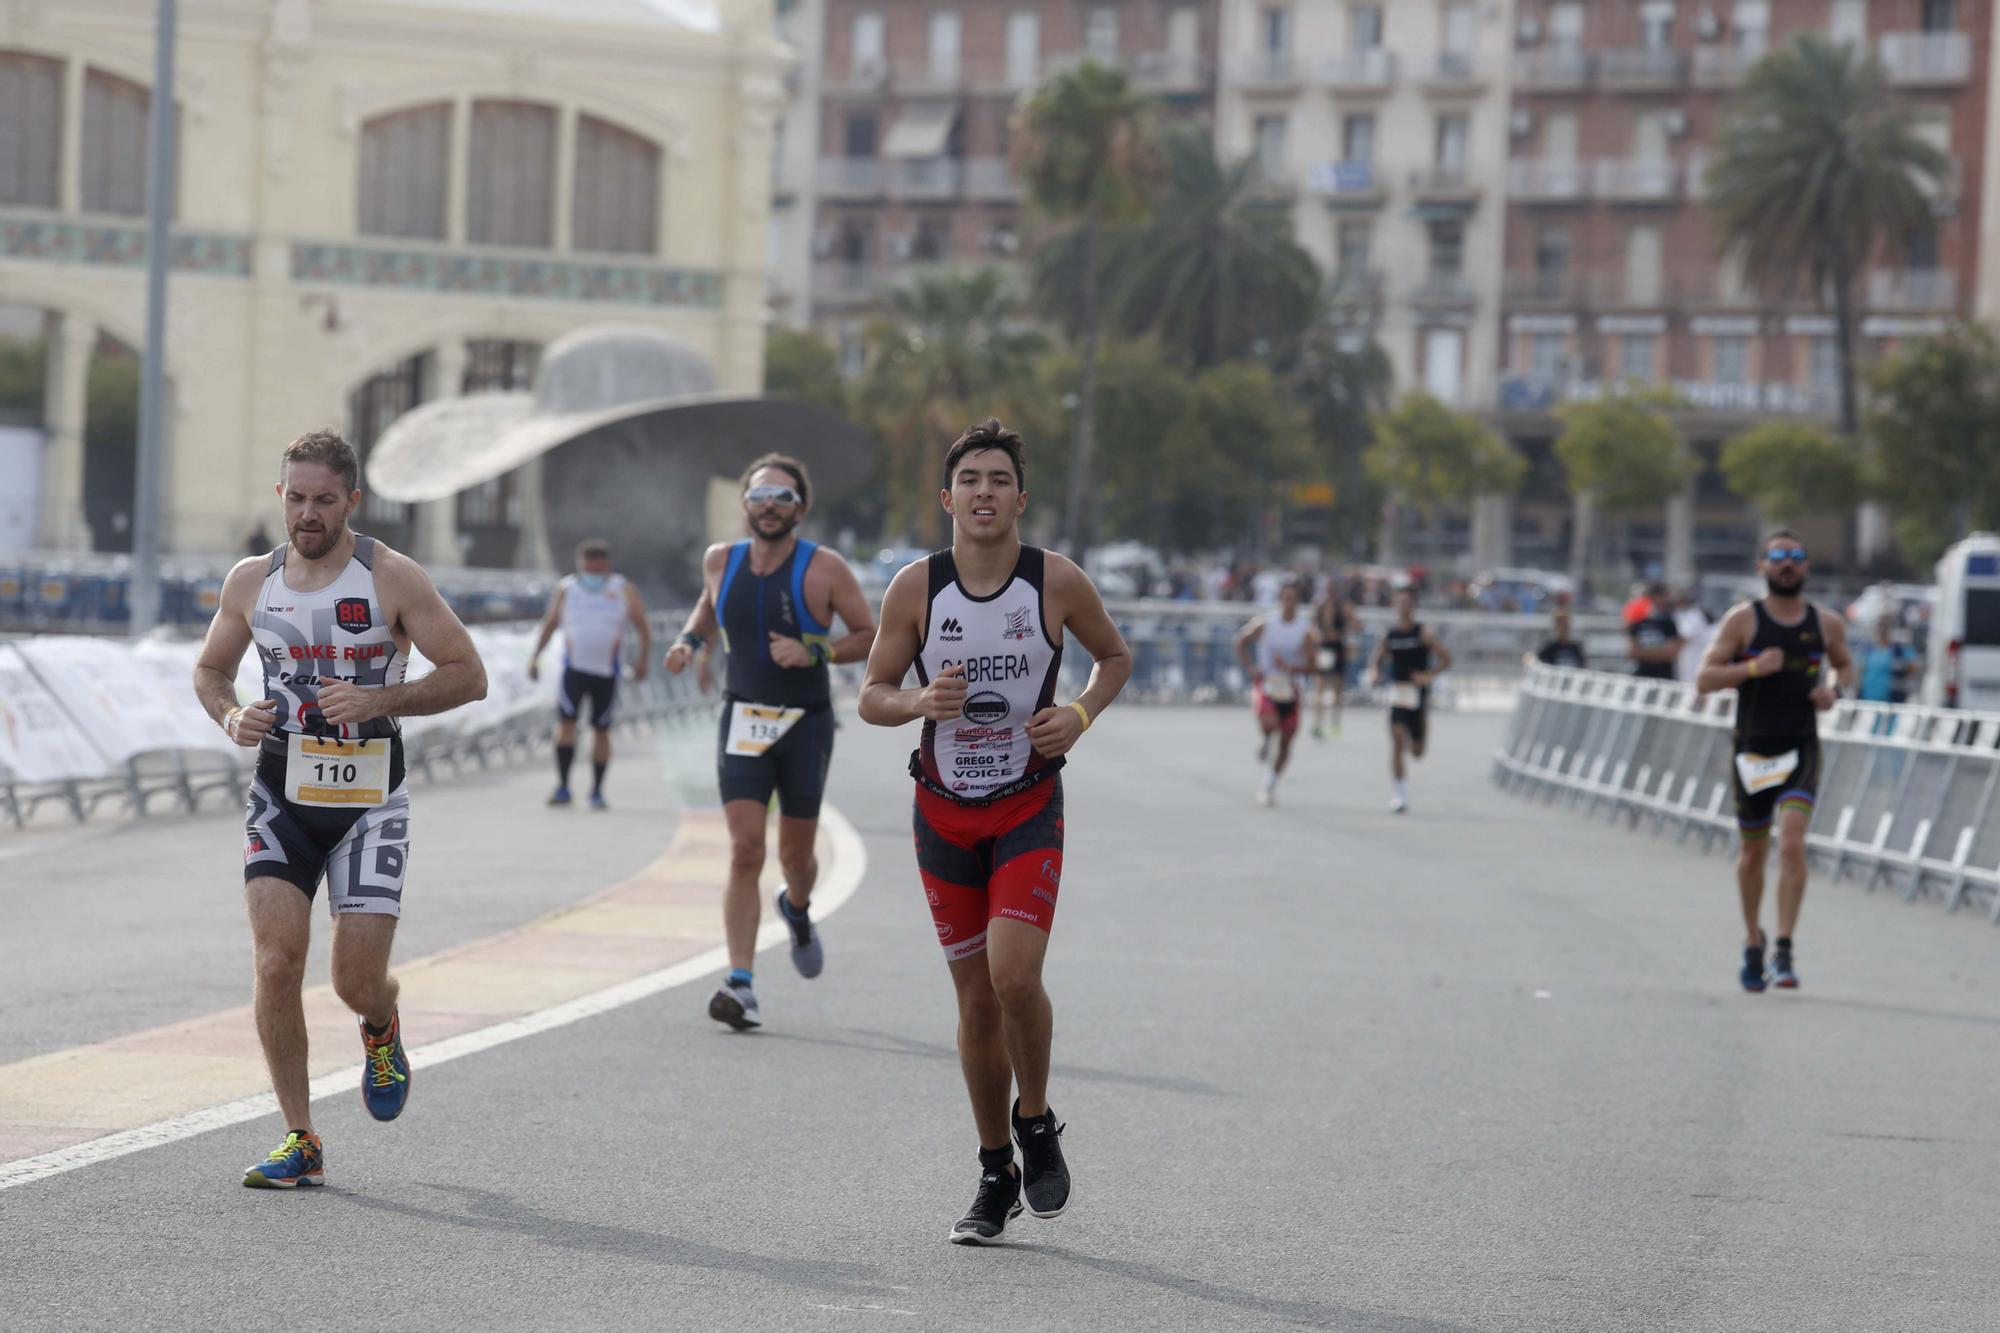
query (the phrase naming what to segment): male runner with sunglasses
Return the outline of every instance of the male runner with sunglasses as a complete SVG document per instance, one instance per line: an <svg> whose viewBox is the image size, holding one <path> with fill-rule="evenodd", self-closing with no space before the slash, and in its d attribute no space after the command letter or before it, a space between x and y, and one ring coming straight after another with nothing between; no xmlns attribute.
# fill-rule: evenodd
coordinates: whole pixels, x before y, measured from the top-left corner
<svg viewBox="0 0 2000 1333"><path fill-rule="evenodd" d="M1747 992L1762 992L1769 981L1786 990L1798 987L1792 945L1808 875L1806 836L1821 770L1816 714L1832 708L1842 688L1853 691L1855 672L1843 619L1803 598L1809 574L1808 552L1796 534L1779 530L1765 540L1757 565L1767 584L1768 596L1733 607L1719 626L1696 681L1701 693L1736 689L1732 774L1741 839L1736 872L1747 936L1739 982ZM1779 846L1778 935L1768 978L1760 913L1774 814Z"/></svg>
<svg viewBox="0 0 2000 1333"><path fill-rule="evenodd" d="M731 842L730 874L724 900L724 920L731 970L709 1003L709 1016L741 1031L762 1025L752 984L755 944L761 913L757 888L766 858L768 811L775 790L779 805L778 856L786 881L775 908L792 933L792 962L803 977L817 977L823 966L823 949L808 912L818 871L814 839L835 736L829 664L865 660L875 637L875 618L851 568L841 556L795 534L810 506L810 482L803 463L775 452L753 461L741 479L749 539L709 547L703 561L704 592L662 664L671 675L681 673L719 628L726 656L725 696L718 741L719 786ZM848 631L836 639L831 628L837 615Z"/></svg>

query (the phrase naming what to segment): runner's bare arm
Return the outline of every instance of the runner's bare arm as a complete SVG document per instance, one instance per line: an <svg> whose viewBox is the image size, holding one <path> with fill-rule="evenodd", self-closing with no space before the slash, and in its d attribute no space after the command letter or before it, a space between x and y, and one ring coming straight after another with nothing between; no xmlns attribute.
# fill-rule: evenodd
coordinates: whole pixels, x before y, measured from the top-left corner
<svg viewBox="0 0 2000 1333"><path fill-rule="evenodd" d="M728 545L719 543L710 546L703 557L703 590L682 628L680 635L666 653L662 665L670 674L679 675L693 659L697 647L710 645L719 628L714 598L716 589L727 561Z"/></svg>
<svg viewBox="0 0 2000 1333"><path fill-rule="evenodd" d="M1839 695L1854 697L1858 692L1858 669L1850 650L1846 622L1839 614L1822 610L1820 614L1827 662L1834 668L1838 689L1837 695L1830 684L1824 684L1815 691L1815 701L1822 709L1830 708ZM1819 703L1823 691L1826 702Z"/></svg>
<svg viewBox="0 0 2000 1333"><path fill-rule="evenodd" d="M1237 659L1246 676L1254 676L1256 672L1250 654L1251 647L1261 638L1264 626L1264 617L1260 615L1245 624L1235 637L1235 651Z"/></svg>
<svg viewBox="0 0 2000 1333"><path fill-rule="evenodd" d="M826 562L832 587L832 609L848 632L831 643L831 663L863 662L868 660L877 632L875 616L851 566L837 553L821 548L814 561L815 566Z"/></svg>
<svg viewBox="0 0 2000 1333"><path fill-rule="evenodd" d="M1449 650L1433 630L1426 628L1423 637L1432 654L1432 667L1423 674L1423 683L1427 684L1452 666L1453 659Z"/></svg>
<svg viewBox="0 0 2000 1333"><path fill-rule="evenodd" d="M1755 614L1750 603L1742 603L1728 611L1718 626L1696 677L1697 691L1704 694L1737 687L1752 676L1752 667L1761 664L1738 661L1750 641Z"/></svg>
<svg viewBox="0 0 2000 1333"><path fill-rule="evenodd" d="M243 746L256 746L276 723L277 700L264 699L239 709L234 681L243 653L252 643L249 618L270 557L260 556L241 560L226 576L217 611L209 627L193 672L193 688L206 713Z"/></svg>
<svg viewBox="0 0 2000 1333"><path fill-rule="evenodd" d="M384 614L434 666L435 670L416 680L379 688L365 688L346 681L324 681L317 692L320 711L331 724L350 725L381 717L431 715L486 697L487 673L470 636L420 565L400 553L384 550L375 570L377 589Z"/></svg>
<svg viewBox="0 0 2000 1333"><path fill-rule="evenodd" d="M1040 711L1029 720L1025 729L1036 752L1050 759L1065 753L1121 692L1133 672L1130 652L1095 587L1082 570L1067 558L1051 552L1046 559L1045 592L1065 631L1094 659L1086 690L1070 705L1061 705Z"/></svg>
<svg viewBox="0 0 2000 1333"><path fill-rule="evenodd" d="M944 720L962 711L966 690L962 667L951 668L922 688L905 689L903 684L921 648L928 579L927 562L919 561L903 568L892 580L884 596L880 624L869 655L865 681L858 701L861 719L877 726L899 726L920 719Z"/></svg>
<svg viewBox="0 0 2000 1333"><path fill-rule="evenodd" d="M531 680L539 678L539 658L550 640L559 621L566 594L566 586L559 584L551 599L540 624L537 638L529 660L528 675Z"/></svg>
<svg viewBox="0 0 2000 1333"><path fill-rule="evenodd" d="M1366 674L1369 679L1379 683L1381 676L1381 669L1386 654L1387 635L1378 636L1372 649Z"/></svg>
<svg viewBox="0 0 2000 1333"><path fill-rule="evenodd" d="M633 672L635 680L644 680L648 673L652 643L652 635L643 600L636 587L628 580L624 585L628 617L637 630L639 641Z"/></svg>

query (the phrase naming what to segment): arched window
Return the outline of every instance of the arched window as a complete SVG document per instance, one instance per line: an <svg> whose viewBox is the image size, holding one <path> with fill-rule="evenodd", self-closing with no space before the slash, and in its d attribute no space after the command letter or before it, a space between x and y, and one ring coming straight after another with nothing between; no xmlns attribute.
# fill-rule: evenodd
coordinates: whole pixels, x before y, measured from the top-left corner
<svg viewBox="0 0 2000 1333"><path fill-rule="evenodd" d="M475 244L536 248L552 246L556 113L551 106L513 101L482 100L473 102L470 131L466 215L468 240Z"/></svg>
<svg viewBox="0 0 2000 1333"><path fill-rule="evenodd" d="M147 88L94 68L86 72L82 121L81 174L81 205L85 211L126 215L142 215L146 208L147 144L150 93Z"/></svg>
<svg viewBox="0 0 2000 1333"><path fill-rule="evenodd" d="M446 236L446 201L449 178L451 107L447 102L388 113L365 122L361 132L358 187L358 230L361 234L443 240Z"/></svg>
<svg viewBox="0 0 2000 1333"><path fill-rule="evenodd" d="M623 253L653 253L657 250L660 149L652 141L597 118L582 114L578 119L572 211L572 245L576 250Z"/></svg>
<svg viewBox="0 0 2000 1333"><path fill-rule="evenodd" d="M389 500L367 491L365 467L375 442L399 416L423 402L423 389L430 375L430 353L421 353L381 371L350 392L348 438L363 468L364 503L358 526L369 535L376 536L395 548L407 549L414 529L412 505Z"/></svg>
<svg viewBox="0 0 2000 1333"><path fill-rule="evenodd" d="M58 206L59 157L61 149L62 62L18 52L0 52L0 205L54 209Z"/></svg>

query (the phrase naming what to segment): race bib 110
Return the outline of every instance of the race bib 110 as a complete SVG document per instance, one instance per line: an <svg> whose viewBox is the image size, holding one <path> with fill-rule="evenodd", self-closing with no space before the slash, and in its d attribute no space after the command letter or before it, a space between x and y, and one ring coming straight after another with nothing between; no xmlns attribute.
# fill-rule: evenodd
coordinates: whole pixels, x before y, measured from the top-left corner
<svg viewBox="0 0 2000 1333"><path fill-rule="evenodd" d="M368 808L384 804L388 795L390 767L390 740L344 741L293 733L289 736L285 791L286 799L298 805L331 808Z"/></svg>

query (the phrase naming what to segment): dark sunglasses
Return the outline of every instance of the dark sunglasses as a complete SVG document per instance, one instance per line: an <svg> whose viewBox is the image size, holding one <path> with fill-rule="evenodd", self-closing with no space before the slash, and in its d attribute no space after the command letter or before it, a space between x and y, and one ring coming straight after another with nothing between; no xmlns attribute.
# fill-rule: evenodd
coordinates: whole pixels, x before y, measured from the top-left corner
<svg viewBox="0 0 2000 1333"><path fill-rule="evenodd" d="M1807 551L1799 546L1770 548L1765 554L1766 560L1772 563L1785 562L1804 563L1807 559Z"/></svg>
<svg viewBox="0 0 2000 1333"><path fill-rule="evenodd" d="M800 502L800 495L792 488L780 485L765 485L750 488L745 495L746 502L753 505L766 504L774 504L784 507L796 507Z"/></svg>

